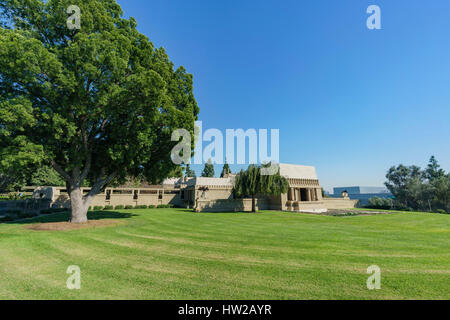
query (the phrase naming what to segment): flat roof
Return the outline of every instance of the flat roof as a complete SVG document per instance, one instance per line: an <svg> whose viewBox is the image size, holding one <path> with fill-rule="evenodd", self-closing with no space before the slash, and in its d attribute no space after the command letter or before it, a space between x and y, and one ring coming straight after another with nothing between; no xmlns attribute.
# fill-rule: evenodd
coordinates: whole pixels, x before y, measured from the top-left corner
<svg viewBox="0 0 450 320"><path fill-rule="evenodd" d="M290 164L285 164L281 163L279 164L280 168L280 175L287 178L298 179L307 179L318 180L315 167L313 166L298 165Z"/></svg>

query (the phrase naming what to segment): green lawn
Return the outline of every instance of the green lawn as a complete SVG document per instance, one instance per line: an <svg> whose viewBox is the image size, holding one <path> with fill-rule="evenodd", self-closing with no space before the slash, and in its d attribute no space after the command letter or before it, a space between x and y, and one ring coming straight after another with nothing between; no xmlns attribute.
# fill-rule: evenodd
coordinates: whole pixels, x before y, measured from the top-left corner
<svg viewBox="0 0 450 320"><path fill-rule="evenodd" d="M149 209L114 212L91 213L92 218L117 218L122 223L114 226L67 231L33 231L25 228L27 223L0 224L0 299L424 299L450 299L450 215L422 213L401 213L381 215L337 217L278 212L244 213L196 213L181 209ZM78 265L81 269L81 290L67 290L66 285L68 265ZM376 264L381 268L381 290L367 290L367 267ZM65 221L69 217L65 213L38 219L42 221Z"/></svg>

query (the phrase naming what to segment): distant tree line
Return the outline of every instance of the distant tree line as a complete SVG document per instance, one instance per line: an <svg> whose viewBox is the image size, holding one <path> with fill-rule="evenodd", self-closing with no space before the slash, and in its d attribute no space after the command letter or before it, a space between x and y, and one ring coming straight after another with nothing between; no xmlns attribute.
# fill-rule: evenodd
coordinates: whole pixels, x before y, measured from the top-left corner
<svg viewBox="0 0 450 320"><path fill-rule="evenodd" d="M415 210L445 213L450 213L450 172L446 172L442 169L434 156L432 156L426 168L422 169L417 166L405 166L401 164L390 168L386 175L387 180L385 183L386 188L395 196L393 200L387 199L380 201L377 199L372 199L368 206L373 206L377 204L381 206L387 206L391 205L397 209ZM392 204L388 203L392 200Z"/></svg>

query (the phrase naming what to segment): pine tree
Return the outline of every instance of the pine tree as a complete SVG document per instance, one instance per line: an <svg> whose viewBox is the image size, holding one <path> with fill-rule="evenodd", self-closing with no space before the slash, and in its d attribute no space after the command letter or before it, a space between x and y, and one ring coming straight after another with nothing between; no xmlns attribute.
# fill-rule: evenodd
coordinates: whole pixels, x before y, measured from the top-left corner
<svg viewBox="0 0 450 320"><path fill-rule="evenodd" d="M227 175L231 174L231 170L227 162L225 162L225 163L222 170L220 177L222 178Z"/></svg>
<svg viewBox="0 0 450 320"><path fill-rule="evenodd" d="M205 162L205 166L204 168L201 176L204 177L214 177L215 175L214 167L210 158L206 164Z"/></svg>
<svg viewBox="0 0 450 320"><path fill-rule="evenodd" d="M188 177L196 177L195 171L191 169L190 168L190 164L187 164L185 168L185 176Z"/></svg>

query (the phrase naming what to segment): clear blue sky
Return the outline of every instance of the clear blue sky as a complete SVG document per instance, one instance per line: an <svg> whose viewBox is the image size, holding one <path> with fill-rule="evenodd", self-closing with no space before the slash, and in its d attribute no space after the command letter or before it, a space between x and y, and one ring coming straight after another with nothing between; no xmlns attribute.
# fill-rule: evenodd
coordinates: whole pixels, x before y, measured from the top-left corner
<svg viewBox="0 0 450 320"><path fill-rule="evenodd" d="M156 46L164 46L174 64L185 66L194 76L195 94L204 128L232 129L243 128L280 128L280 162L315 165L322 184L325 188L351 185L382 186L386 170L392 165L401 163L425 166L430 156L435 155L445 170L450 171L450 1L371 0L309 1L287 0L162 0L156 1L119 1L127 17L136 17L141 32L147 35ZM373 3L381 7L382 30L367 30L366 25L366 8ZM216 166L216 174L220 174L221 166ZM202 167L194 167L199 174Z"/></svg>

